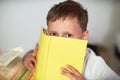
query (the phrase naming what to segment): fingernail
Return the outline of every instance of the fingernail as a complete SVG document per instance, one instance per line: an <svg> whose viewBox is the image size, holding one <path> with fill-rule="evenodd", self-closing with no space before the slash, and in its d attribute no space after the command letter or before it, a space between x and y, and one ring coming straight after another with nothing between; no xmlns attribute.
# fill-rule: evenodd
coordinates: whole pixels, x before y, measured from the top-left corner
<svg viewBox="0 0 120 80"><path fill-rule="evenodd" d="M65 69L63 68L65 67L61 67L61 70Z"/></svg>
<svg viewBox="0 0 120 80"><path fill-rule="evenodd" d="M66 64L66 67L69 67L69 64Z"/></svg>

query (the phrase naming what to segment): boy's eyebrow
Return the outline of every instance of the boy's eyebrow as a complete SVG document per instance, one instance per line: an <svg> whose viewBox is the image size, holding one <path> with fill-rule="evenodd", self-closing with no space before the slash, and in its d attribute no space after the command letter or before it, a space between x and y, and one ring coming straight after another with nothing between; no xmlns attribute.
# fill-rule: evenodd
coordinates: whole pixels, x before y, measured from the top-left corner
<svg viewBox="0 0 120 80"><path fill-rule="evenodd" d="M64 34L74 34L71 32L64 32Z"/></svg>
<svg viewBox="0 0 120 80"><path fill-rule="evenodd" d="M74 34L72 32L64 31L66 32L62 32L65 34ZM48 30L46 31L51 32L53 32L58 33L56 31Z"/></svg>
<svg viewBox="0 0 120 80"><path fill-rule="evenodd" d="M56 31L48 30L46 31L48 32L52 32L57 33Z"/></svg>

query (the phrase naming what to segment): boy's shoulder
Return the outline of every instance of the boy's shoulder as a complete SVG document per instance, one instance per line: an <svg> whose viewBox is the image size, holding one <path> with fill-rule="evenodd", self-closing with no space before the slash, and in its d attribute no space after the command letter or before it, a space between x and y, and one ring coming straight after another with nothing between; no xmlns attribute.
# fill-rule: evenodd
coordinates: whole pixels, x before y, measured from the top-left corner
<svg viewBox="0 0 120 80"><path fill-rule="evenodd" d="M86 52L85 60L89 60L87 59L92 60L100 60L104 61L101 56L96 55L96 54L92 49L88 48L87 47Z"/></svg>
<svg viewBox="0 0 120 80"><path fill-rule="evenodd" d="M106 79L111 80L113 79L116 80L120 79L120 77L113 71L111 70L113 69L109 69L111 68L107 65L102 57L98 56L94 53L94 51L89 48L87 48L85 59L84 63L83 74L84 75L86 79L95 79L93 80L97 79L102 80Z"/></svg>
<svg viewBox="0 0 120 80"><path fill-rule="evenodd" d="M97 56L93 50L89 48L87 48L86 52L85 61L86 65L85 63L86 66L90 64L91 66L91 67L96 64L99 63L101 63L106 64L104 60L101 56Z"/></svg>
<svg viewBox="0 0 120 80"><path fill-rule="evenodd" d="M97 56L93 50L89 48L87 48L86 51L86 55L84 61L84 67L87 67L88 66L92 68L94 65L100 62L105 63L105 62L101 56Z"/></svg>

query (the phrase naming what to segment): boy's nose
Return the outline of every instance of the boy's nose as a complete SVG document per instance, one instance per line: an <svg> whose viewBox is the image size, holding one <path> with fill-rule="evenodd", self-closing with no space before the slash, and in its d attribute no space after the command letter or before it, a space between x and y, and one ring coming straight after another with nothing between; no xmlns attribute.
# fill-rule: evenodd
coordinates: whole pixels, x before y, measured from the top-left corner
<svg viewBox="0 0 120 80"><path fill-rule="evenodd" d="M57 33L59 34L56 36L60 37L64 37L65 36L61 33Z"/></svg>
<svg viewBox="0 0 120 80"><path fill-rule="evenodd" d="M62 34L58 34L58 37L64 37L64 35Z"/></svg>

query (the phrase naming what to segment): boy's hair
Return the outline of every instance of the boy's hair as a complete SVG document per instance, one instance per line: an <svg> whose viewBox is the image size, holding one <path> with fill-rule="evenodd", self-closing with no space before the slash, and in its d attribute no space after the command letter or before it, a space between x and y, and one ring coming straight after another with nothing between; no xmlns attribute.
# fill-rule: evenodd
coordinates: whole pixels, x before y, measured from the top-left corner
<svg viewBox="0 0 120 80"><path fill-rule="evenodd" d="M87 27L88 19L88 14L87 10L84 9L82 5L76 2L71 0L67 0L67 1L62 2L53 6L48 13L46 20L47 18L47 26L49 22L53 22L61 18L63 18L64 21L67 17L74 18L74 17L78 19L78 23L79 23L82 30L83 31L85 31Z"/></svg>

